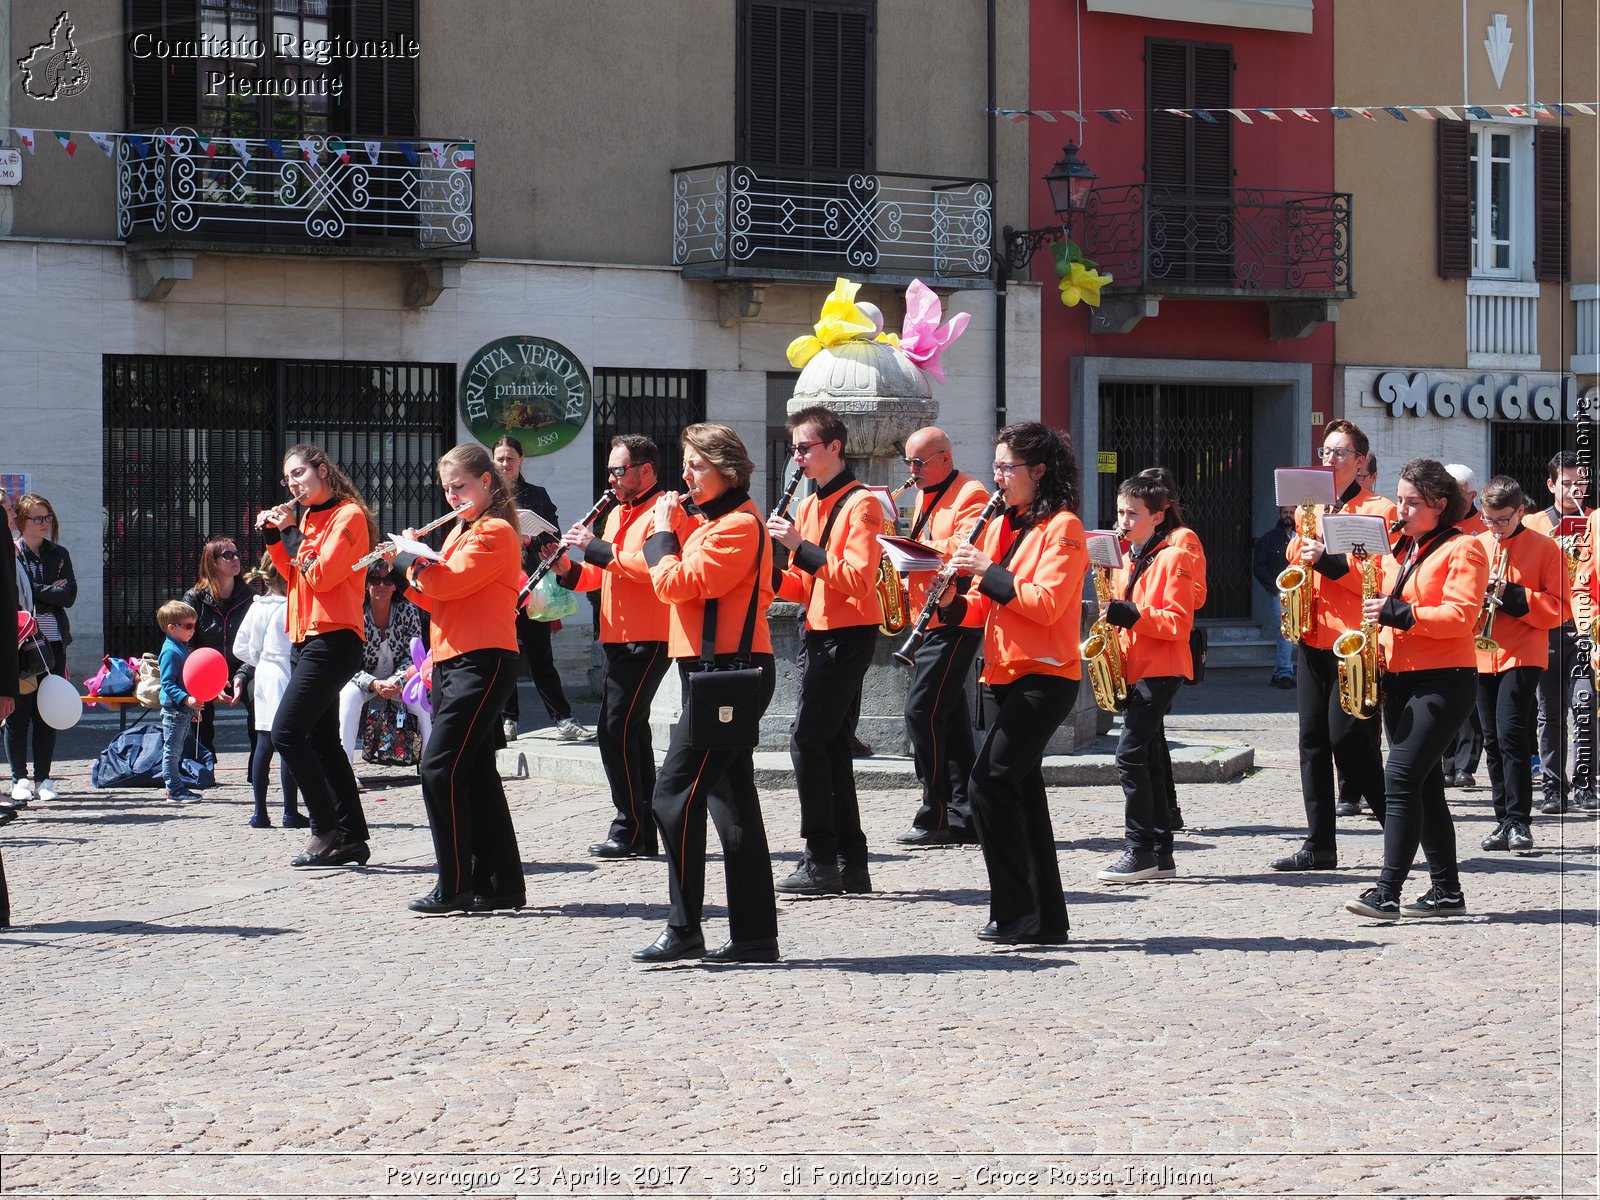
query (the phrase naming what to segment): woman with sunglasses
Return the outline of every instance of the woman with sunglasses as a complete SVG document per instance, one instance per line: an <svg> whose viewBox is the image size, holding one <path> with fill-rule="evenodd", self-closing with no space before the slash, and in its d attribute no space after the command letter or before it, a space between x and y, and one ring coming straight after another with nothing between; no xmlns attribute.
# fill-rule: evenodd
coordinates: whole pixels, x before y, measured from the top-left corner
<svg viewBox="0 0 1600 1200"><path fill-rule="evenodd" d="M201 554L197 581L182 599L197 612L197 626L190 647L215 649L224 655L234 688L220 697L227 703L246 700L252 759L256 741L253 716L253 704L249 698L249 672L234 650L234 640L256 594L240 579L241 561L234 538L226 535L215 535L206 542ZM207 701L201 712L199 740L208 749L215 751L214 735L215 701Z"/></svg>
<svg viewBox="0 0 1600 1200"><path fill-rule="evenodd" d="M19 583L26 582L32 611L48 650L46 656L51 674L65 675L66 648L72 642L67 610L76 600L77 585L70 555L58 542L59 525L53 506L42 496L26 493L15 502L15 517L21 536L16 545ZM4 725L13 781L11 797L17 807L25 807L34 798L48 803L60 797L57 782L50 778L57 732L40 717L37 710L37 689L19 697L14 712ZM30 736L33 754L33 779L28 778L28 755Z"/></svg>
<svg viewBox="0 0 1600 1200"><path fill-rule="evenodd" d="M431 732L432 714L420 704L402 702L401 695L412 660L412 641L423 637L423 615L416 605L398 594L402 577L386 562L374 563L366 573L365 637L362 666L341 692L340 707L341 741L353 765L357 760L361 729L361 715L370 701L379 699L402 704L419 731L424 746Z"/></svg>

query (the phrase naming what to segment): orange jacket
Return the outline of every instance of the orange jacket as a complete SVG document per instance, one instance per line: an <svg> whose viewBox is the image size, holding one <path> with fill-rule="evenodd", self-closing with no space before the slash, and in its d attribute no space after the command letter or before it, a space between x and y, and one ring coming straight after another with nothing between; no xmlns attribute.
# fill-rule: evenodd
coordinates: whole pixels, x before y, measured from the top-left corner
<svg viewBox="0 0 1600 1200"><path fill-rule="evenodd" d="M956 471L948 486L929 502L930 491L924 491L919 500L917 520L925 513L929 514L916 536L918 540L937 549L945 560L965 540L989 499L989 493L978 479ZM926 602L926 594L933 577L933 572L920 571L906 576L909 612L914 619Z"/></svg>
<svg viewBox="0 0 1600 1200"><path fill-rule="evenodd" d="M1342 632L1359 627L1361 620L1358 573L1345 555L1325 555L1312 569L1312 628L1303 641L1314 648L1330 649ZM1331 515L1357 514L1381 516L1387 527L1395 521L1398 512L1392 502L1363 489L1348 493ZM1286 550L1286 560L1289 565L1299 565L1302 540L1297 529ZM1322 514L1316 514L1316 531L1320 539ZM1345 586L1348 576L1356 580L1355 590Z"/></svg>
<svg viewBox="0 0 1600 1200"><path fill-rule="evenodd" d="M1501 648L1497 653L1476 652L1477 670L1485 674L1498 674L1520 667L1546 667L1549 655L1549 630L1561 624L1565 575L1564 555L1554 540L1524 526L1499 544L1488 531L1476 537L1489 559L1492 573L1495 560L1502 547L1507 555L1502 575L1509 585L1504 605L1496 614L1489 636Z"/></svg>
<svg viewBox="0 0 1600 1200"><path fill-rule="evenodd" d="M1397 672L1459 667L1477 668L1474 633L1487 586L1490 560L1479 539L1454 532L1433 548L1410 575L1399 594L1400 606L1391 601L1379 619L1379 642L1386 656L1386 669ZM1393 593L1410 546L1409 539L1402 538L1396 547L1397 555L1385 555L1380 561L1380 596ZM1406 627L1388 623L1397 620Z"/></svg>
<svg viewBox="0 0 1600 1200"><path fill-rule="evenodd" d="M1569 548L1576 554L1578 566L1575 575L1564 588L1564 604L1563 623L1575 621L1573 591L1590 592L1593 588L1594 563L1593 512L1587 515L1586 529L1584 535L1568 535L1569 546L1563 546L1563 554ZM1555 530L1561 518L1552 506L1525 514L1523 521L1524 526L1555 539ZM1557 537L1558 546L1563 541Z"/></svg>
<svg viewBox="0 0 1600 1200"><path fill-rule="evenodd" d="M994 563L974 582L966 598L945 611L952 622L984 628L982 681L1002 685L1026 675L1046 675L1077 679L1082 675L1078 650L1084 576L1089 566L1082 522L1072 512L1060 511L1041 528L1016 532L1008 514L990 522L981 540L983 551ZM1006 566L999 565L1005 551L1020 539Z"/></svg>
<svg viewBox="0 0 1600 1200"><path fill-rule="evenodd" d="M1113 594L1124 602L1120 612L1116 601L1108 607L1107 618L1116 626L1130 603L1138 614L1131 627L1118 627L1127 683L1131 685L1141 679L1169 676L1192 677L1194 671L1188 642L1194 621L1197 567L1193 553L1172 542L1170 536L1152 551L1147 565L1129 588L1132 560L1112 572Z"/></svg>
<svg viewBox="0 0 1600 1200"><path fill-rule="evenodd" d="M717 599L715 653L732 654L738 650L754 586L758 589L751 653L771 653L772 648L766 612L772 600L771 559L774 543L765 533L765 520L745 491L729 491L703 506L681 542L676 531L656 532L647 539L644 551L655 596L669 606L668 654L675 660L700 657L707 600Z"/></svg>
<svg viewBox="0 0 1600 1200"><path fill-rule="evenodd" d="M417 562L407 572L413 586L409 598L431 614L430 643L435 663L469 652L484 649L519 650L516 634L516 600L522 574L520 537L514 526L499 517L484 517L468 524L456 524L444 542L439 563Z"/></svg>
<svg viewBox="0 0 1600 1200"><path fill-rule="evenodd" d="M310 637L348 628L364 638L365 572L354 570L354 564L371 550L367 521L359 506L348 499L304 510L298 526L303 536L295 561L291 559L276 529L262 531L268 553L288 585L287 626L290 643L300 643ZM310 560L303 569L295 562Z"/></svg>
<svg viewBox="0 0 1600 1200"><path fill-rule="evenodd" d="M815 631L880 624L884 617L877 593L877 580L882 548L876 537L885 531L885 512L876 495L864 487L844 494L854 477L845 470L824 489L805 498L798 509L794 523L802 539L782 577L779 597L806 605L805 626ZM817 545L830 513L840 504L846 506L832 526L827 547Z"/></svg>
<svg viewBox="0 0 1600 1200"><path fill-rule="evenodd" d="M1207 561L1203 546L1196 532L1191 527L1183 526L1169 533L1167 541L1173 546L1186 551L1194 557L1194 608L1197 612L1205 605L1208 593L1207 582Z"/></svg>
<svg viewBox="0 0 1600 1200"><path fill-rule="evenodd" d="M1467 535L1476 537L1486 532L1487 528L1483 520L1481 510L1475 506L1470 512L1456 527Z"/></svg>
<svg viewBox="0 0 1600 1200"><path fill-rule="evenodd" d="M656 596L643 548L654 527L651 518L655 500L661 491L659 486L632 503L614 506L605 519L602 536L593 540L583 553L583 560L561 578L562 585L574 591L601 590L599 641L606 644L668 641L669 624L667 606ZM679 506L679 536L686 536L694 520Z"/></svg>

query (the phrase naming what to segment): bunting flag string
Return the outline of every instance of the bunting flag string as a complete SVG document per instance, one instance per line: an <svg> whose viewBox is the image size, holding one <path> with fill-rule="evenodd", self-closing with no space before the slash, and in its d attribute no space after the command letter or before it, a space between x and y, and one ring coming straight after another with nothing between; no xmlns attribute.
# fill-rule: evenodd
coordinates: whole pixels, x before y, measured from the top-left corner
<svg viewBox="0 0 1600 1200"><path fill-rule="evenodd" d="M86 139L101 149L108 158L115 158L119 141L127 145L132 155L147 159L158 142L178 151L186 138L208 158L214 159L221 148L228 147L247 166L258 156L281 160L303 157L314 164L323 156L314 137L297 139L213 137L196 133L183 134L161 133L141 134L114 131L48 130L69 158L74 158L81 139ZM443 168L454 163L469 170L475 169L475 142L397 141L389 143L411 167L421 165L419 146L424 147L436 166ZM379 165L385 142L369 138L353 144L335 136L324 139L323 149L347 166L352 161L353 145L359 144L372 165ZM0 126L0 146L7 145L7 134L15 134L15 144L31 155L37 155L36 128ZM1114 110L1126 121L1133 120L1127 110Z"/></svg>
<svg viewBox="0 0 1600 1200"><path fill-rule="evenodd" d="M1600 101L1579 102L1570 100L1469 106L1392 104L1316 106L1305 107L1283 106L1219 108L1164 108L1153 110L1114 108L1089 109L1087 113L1069 109L1030 109L996 108L990 114L1014 123L1034 119L1053 124L1065 120L1082 124L1095 115L1114 125L1132 123L1136 116L1153 111L1214 124L1229 116L1240 124L1253 125L1257 116L1272 122L1282 122L1286 114L1311 123L1321 123L1319 113L1340 122L1360 118L1376 123L1380 112L1398 122L1406 123L1413 117L1430 122L1437 119L1490 121L1504 118L1557 120L1596 116Z"/></svg>

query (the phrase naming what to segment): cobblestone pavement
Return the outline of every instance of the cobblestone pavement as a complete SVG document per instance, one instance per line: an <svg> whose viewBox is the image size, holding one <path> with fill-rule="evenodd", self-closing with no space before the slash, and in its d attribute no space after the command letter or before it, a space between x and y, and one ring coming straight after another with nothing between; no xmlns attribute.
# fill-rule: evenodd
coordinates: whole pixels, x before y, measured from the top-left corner
<svg viewBox="0 0 1600 1200"><path fill-rule="evenodd" d="M1186 787L1176 881L1115 888L1093 878L1119 841L1121 796L1114 788L1058 789L1051 798L1073 925L1066 947L991 949L972 935L986 917L985 874L975 848L898 853L891 842L915 809L909 792L865 794L875 895L780 903L783 963L769 967L638 967L627 960L664 922L666 885L661 861L595 864L583 849L605 832L607 799L599 789L510 782L532 907L496 917L414 918L404 904L431 887L429 841L414 779L390 773L367 796L375 858L369 869L300 873L286 867L300 831L248 829L241 754L224 753L224 783L202 805L169 807L152 792L91 792L83 756L61 764L69 792L0 832L17 926L4 935L0 1195L181 1196L1191 1194L1595 1195L1596 1185L1596 824L1587 816L1539 819L1533 856L1488 856L1475 848L1489 826L1487 790L1452 793L1470 917L1384 926L1343 911L1381 861L1376 825L1342 820L1339 869L1311 876L1278 877L1265 864L1296 843L1301 816L1291 698L1243 672L1220 672L1179 698L1175 732L1254 744L1258 769L1243 782ZM779 871L799 849L794 793L762 797ZM721 939L720 873L712 863L707 938ZM103 743L104 728L76 734L78 745Z"/></svg>

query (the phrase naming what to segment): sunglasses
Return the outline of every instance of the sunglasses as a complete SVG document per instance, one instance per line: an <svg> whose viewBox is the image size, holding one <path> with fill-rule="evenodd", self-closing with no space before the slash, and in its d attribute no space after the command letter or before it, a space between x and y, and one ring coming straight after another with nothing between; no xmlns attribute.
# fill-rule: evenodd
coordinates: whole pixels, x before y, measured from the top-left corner
<svg viewBox="0 0 1600 1200"><path fill-rule="evenodd" d="M180 629L191 630L197 627L195 622L175 622L173 626Z"/></svg>
<svg viewBox="0 0 1600 1200"><path fill-rule="evenodd" d="M236 550L226 550L218 553L217 557L222 560L237 560L240 556Z"/></svg>

